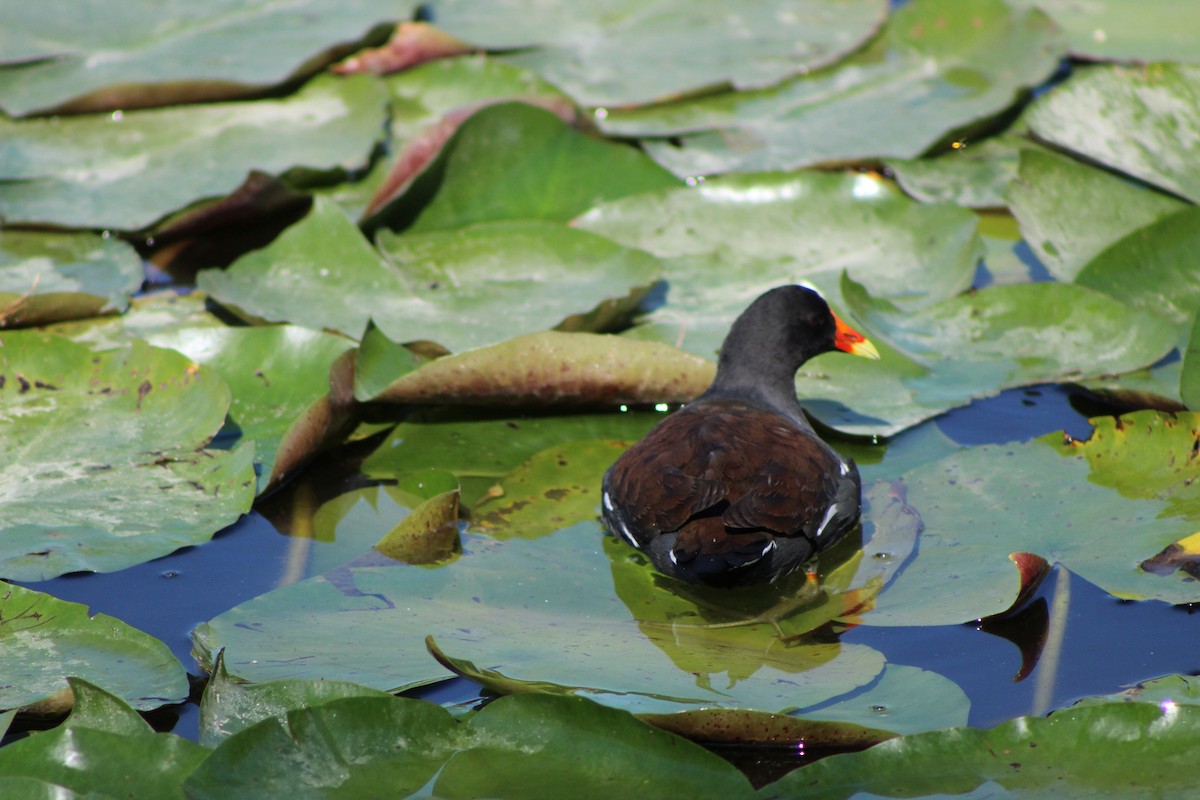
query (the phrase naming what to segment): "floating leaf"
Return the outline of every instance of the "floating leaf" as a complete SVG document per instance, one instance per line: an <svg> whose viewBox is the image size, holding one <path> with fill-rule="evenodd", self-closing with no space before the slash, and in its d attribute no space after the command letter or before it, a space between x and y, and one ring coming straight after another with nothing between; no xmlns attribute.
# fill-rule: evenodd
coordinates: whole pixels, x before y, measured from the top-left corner
<svg viewBox="0 0 1200 800"><path fill-rule="evenodd" d="M1187 336L1194 317L1200 306L1200 207L1189 206L1135 231L1118 241L1094 258L1076 276L1075 282L1107 293L1134 307L1173 322L1180 340Z"/></svg>
<svg viewBox="0 0 1200 800"><path fill-rule="evenodd" d="M373 478L396 479L434 469L451 473L461 482L464 504L471 506L484 497L492 486L538 452L564 442L579 440L622 440L632 442L640 438L662 419L662 415L642 412L516 417L492 416L481 414L466 415L435 411L412 417L396 426L386 440L362 465L363 472Z"/></svg>
<svg viewBox="0 0 1200 800"><path fill-rule="evenodd" d="M299 166L312 170L352 169L364 165L381 133L385 112L385 90L375 78L359 76L344 79L326 78L314 80L298 93L285 99L179 107L106 115L13 121L0 118L0 140L5 141L5 157L0 168L0 215L9 224L32 223L91 228L143 229L168 214L199 200L226 195L236 190L252 169L277 174Z"/></svg>
<svg viewBox="0 0 1200 800"><path fill-rule="evenodd" d="M195 291L180 295L176 290L159 290L134 297L127 310L121 315L58 323L44 327L45 332L65 337L98 350L111 349L129 345L134 339L146 339L182 328L212 327L223 328L226 324L208 310L205 294Z"/></svg>
<svg viewBox="0 0 1200 800"><path fill-rule="evenodd" d="M1200 61L1193 32L1200 29L1200 9L1189 0L1160 0L1150 4L1134 0L1103 0L1099 2L1080 3L1073 0L1015 0L1014 6L1035 6L1048 13L1064 31L1073 54L1087 58L1100 60L1165 61Z"/></svg>
<svg viewBox="0 0 1200 800"><path fill-rule="evenodd" d="M1200 200L1200 66L1164 63L1134 66L1107 65L1078 71L1073 77L1038 100L1025 116L1030 129L1041 139L1196 202Z"/></svg>
<svg viewBox="0 0 1200 800"><path fill-rule="evenodd" d="M534 539L595 516L599 486L596 477L604 472L628 446L628 442L584 440L565 442L537 453L498 482L473 509L471 518L474 529L500 538L517 537Z"/></svg>
<svg viewBox="0 0 1200 800"><path fill-rule="evenodd" d="M376 544L374 549L392 559L409 564L434 564L448 560L453 555L459 544L458 520L460 490L456 488L431 497L413 509L411 513Z"/></svg>
<svg viewBox="0 0 1200 800"><path fill-rule="evenodd" d="M421 181L416 182L391 206L378 213L395 228L407 226L410 233L450 229L487 221L523 219L566 221L600 202L643 191L679 185L680 181L635 148L590 137L572 128L552 112L523 103L508 102L483 107L459 127ZM502 148L507 156L497 159L497 148Z"/></svg>
<svg viewBox="0 0 1200 800"><path fill-rule="evenodd" d="M124 719L99 721L94 713L77 723L74 713L66 723L52 730L16 741L0 749L0 781L20 777L42 780L88 796L157 799L167 800L181 796L183 781L208 754L207 750L176 735L155 733L146 723L136 728L137 714L126 707ZM81 709L94 703L84 699L84 694L104 694L101 690L75 678L71 683ZM122 702L113 696L94 701L119 708Z"/></svg>
<svg viewBox="0 0 1200 800"><path fill-rule="evenodd" d="M968 695L956 683L935 672L890 662L875 682L846 698L841 698L806 711L805 716L830 723L864 725L900 734L910 734L966 725L971 705Z"/></svg>
<svg viewBox="0 0 1200 800"><path fill-rule="evenodd" d="M54 713L72 705L66 678L80 677L104 687L135 707L146 710L184 701L190 692L184 669L165 644L107 615L99 614L89 617L87 607L13 584L0 586L0 673L5 676L0 691L0 709L22 708L61 695L64 703L40 707L44 713Z"/></svg>
<svg viewBox="0 0 1200 800"><path fill-rule="evenodd" d="M1059 35L1051 20L1036 9L1017 12L1000 0L914 0L897 8L880 36L860 52L831 67L758 91L726 93L628 111L611 111L598 123L611 135L677 138L646 141L647 152L678 175L691 176L731 171L746 172L869 158L914 158L958 131L997 115L1015 102L1020 92L1045 80L1056 68L1063 48Z"/></svg>
<svg viewBox="0 0 1200 800"><path fill-rule="evenodd" d="M411 296L397 314L376 318L376 324L393 340L404 342L429 338L456 352L507 338L513 332L529 332L551 328L569 331L606 331L623 326L648 291L661 279L662 267L656 258L638 250L628 249L597 235L548 222L529 220L474 225L454 231L396 236L384 231L379 238L380 249L395 265L410 287Z"/></svg>
<svg viewBox="0 0 1200 800"><path fill-rule="evenodd" d="M952 624L997 614L1011 607L1022 584L1008 557L1017 550L1032 553L1064 566L1117 597L1184 603L1200 600L1200 591L1186 573L1159 575L1145 571L1141 565L1171 544L1200 530L1200 490L1191 480L1199 463L1194 446L1200 435L1200 418L1193 414L1166 415L1142 411L1121 418L1094 418L1092 438L1082 442L1055 432L1029 442L969 448L906 474L908 502L920 513L926 526L920 541L920 555L901 572L860 621L876 625ZM931 595L927 588L935 583L945 590Z"/></svg>
<svg viewBox="0 0 1200 800"><path fill-rule="evenodd" d="M1118 799L1186 795L1193 785L1189 770L1200 725L1200 709L1186 705L1166 712L1149 703L1125 703L1074 708L1056 712L1048 718L1021 717L989 730L958 728L897 738L859 753L835 755L798 770L761 790L760 798L804 797L819 800L856 796L889 797L959 796L983 784L990 788L981 797L1052 798Z"/></svg>
<svg viewBox="0 0 1200 800"><path fill-rule="evenodd" d="M614 336L548 331L518 337L503 343L437 359L409 372L411 360L402 356L395 368L401 375L385 385L382 371L368 373L373 387L385 386L365 399L398 403L449 403L467 405L555 406L597 406L689 401L704 391L716 373L714 363L658 342L641 342Z"/></svg>
<svg viewBox="0 0 1200 800"><path fill-rule="evenodd" d="M581 699L533 695L498 699L481 710L468 723L473 745L456 753L444 767L434 787L436 796L450 798L551 796L567 785L575 798L625 798L634 784L639 798L671 800L681 797L717 796L730 799L752 796L748 780L723 759L671 734L651 727L629 715Z"/></svg>
<svg viewBox="0 0 1200 800"><path fill-rule="evenodd" d="M338 681L309 681L305 680L277 681L247 685L231 679L225 669L222 660L219 656L201 699L200 718L200 743L207 747L215 747L227 738L269 718L284 722L289 711L314 708L329 701L352 697L390 697L385 693L356 684Z"/></svg>
<svg viewBox="0 0 1200 800"><path fill-rule="evenodd" d="M606 328L627 314L661 274L660 264L652 256L622 247L596 235L537 220L473 226L456 232L389 238L383 244L399 265L393 268L365 240L354 224L328 199L317 198L312 213L266 248L244 256L226 270L205 270L197 283L214 298L251 318L288 321L309 327L333 329L358 338L371 319L387 337L400 342L431 340L455 350L481 346L520 334L558 326L573 329Z"/></svg>
<svg viewBox="0 0 1200 800"><path fill-rule="evenodd" d="M457 127L474 111L488 104L508 100L518 100L548 107L552 104L571 106L563 93L530 72L480 55L435 60L388 76L383 81L391 93L391 117L385 154L361 181L318 189L354 216L361 216L367 208L381 207L381 201L399 193L401 186L429 165Z"/></svg>
<svg viewBox="0 0 1200 800"><path fill-rule="evenodd" d="M118 240L91 235L14 231L0 231L0 328L44 324L122 310L127 306L131 295L143 283L141 261L132 247Z"/></svg>
<svg viewBox="0 0 1200 800"><path fill-rule="evenodd" d="M213 373L177 353L136 341L125 348L99 353L59 337L30 332L0 333L0 451L20 456L0 467L0 486L6 499L0 512L0 575L17 580L43 580L72 570L114 571L206 540L248 510L254 494L253 447L227 452L202 449L223 423L230 400L229 388Z"/></svg>
<svg viewBox="0 0 1200 800"><path fill-rule="evenodd" d="M242 678L320 677L346 679L389 690L431 682L448 674L422 651L426 634L457 656L565 687L589 687L579 690L612 706L651 712L722 706L776 711L816 704L870 682L883 667L881 655L867 647L832 644L799 644L786 648L770 645L776 635L769 625L759 625L757 635L745 628L694 630L680 641L665 627L648 639L637 618L657 608L628 607L613 588L614 576L650 572L648 564L627 562L635 552L603 535L597 523L589 521L534 540L464 538L462 555L451 567L427 568L361 562L256 598L196 629L196 650L207 661L218 648L225 648L228 669Z"/></svg>
<svg viewBox="0 0 1200 800"><path fill-rule="evenodd" d="M516 0L483 5L443 0L430 6L432 22L460 38L489 49L519 50L503 57L509 62L532 69L585 105L598 106L638 104L729 84L739 88L768 86L788 77L835 61L853 51L876 32L886 15L887 5L879 0L846 0L833 7L816 0L747 5L723 1L683 14L671 0L632 1L581 7L568 1L540 3L536 28L527 24L528 6Z"/></svg>
<svg viewBox="0 0 1200 800"><path fill-rule="evenodd" d="M825 424L850 433L889 435L946 410L1015 386L1123 372L1152 363L1171 350L1176 335L1163 319L1133 310L1102 293L1067 284L1046 283L993 286L913 312L905 312L884 301L871 299L850 281L842 290L853 313L882 355L881 361L863 365L864 360L829 353L803 366L797 376L798 393L806 409Z"/></svg>
<svg viewBox="0 0 1200 800"><path fill-rule="evenodd" d="M804 280L815 283L837 302L843 271L875 293L909 309L954 296L970 286L981 251L975 215L955 206L917 204L876 176L801 172L721 177L694 187L649 192L602 205L576 220L575 225L662 257L670 287L667 304L648 316L632 336L668 343L712 359L734 318L759 294L779 284Z"/></svg>
<svg viewBox="0 0 1200 800"><path fill-rule="evenodd" d="M979 143L959 142L948 152L935 158L925 159L888 159L886 165L907 193L923 202L947 202L973 208L998 208L1006 206L1005 189L1016 176L1021 151L1034 148L1033 144L1014 136L1004 135L999 137L986 139Z"/></svg>
<svg viewBox="0 0 1200 800"><path fill-rule="evenodd" d="M428 61L453 57L469 51L468 45L423 22L402 22L397 26L386 44L376 48L369 48L347 58L331 69L337 74L353 74L361 72L380 74L401 71Z"/></svg>
<svg viewBox="0 0 1200 800"><path fill-rule="evenodd" d="M336 359L354 344L348 339L296 326L283 325L239 328L183 328L150 336L148 341L157 346L171 348L212 369L229 385L233 395L228 414L232 424L243 440L255 441L255 463L260 466L259 490L265 489L274 469L280 444L297 419L318 399L328 394L330 369Z"/></svg>
<svg viewBox="0 0 1200 800"><path fill-rule="evenodd" d="M752 797L748 781L729 764L700 747L643 724L631 716L578 699L531 696L496 700L461 724L432 703L400 698L360 697L331 700L315 707L290 710L285 720L268 719L223 741L187 781L187 796L194 798L260 798L326 796L332 793L359 796L409 796L436 776L436 797L545 797L570 784L572 796L587 798L626 797L630 775L644 775L638 782L639 795L649 798L677 797L679 791L699 792L715 790L729 798Z"/></svg>
<svg viewBox="0 0 1200 800"><path fill-rule="evenodd" d="M1060 281L1071 281L1084 266L1108 247L1127 235L1185 207L1185 203L1173 197L1137 185L1112 174L1044 149L1026 148L1021 153L1017 179L1009 186L1008 197L1012 212L1020 222L1023 236L1050 273Z"/></svg>
<svg viewBox="0 0 1200 800"><path fill-rule="evenodd" d="M334 9L317 0L302 0L281 6L264 0L219 0L199 8L151 4L88 4L78 9L81 15L65 14L57 6L31 7L6 17L0 51L7 66L0 70L0 107L14 117L66 107L75 113L244 97L312 72L343 54L379 23L409 18L416 4L379 0L354 0ZM25 44L15 50L8 48L8 38Z"/></svg>
<svg viewBox="0 0 1200 800"><path fill-rule="evenodd" d="M1200 677L1175 674L1144 681L1113 694L1100 697L1084 698L1075 705L1098 705L1116 702L1157 703L1164 709L1171 705L1180 704L1197 705L1200 701Z"/></svg>

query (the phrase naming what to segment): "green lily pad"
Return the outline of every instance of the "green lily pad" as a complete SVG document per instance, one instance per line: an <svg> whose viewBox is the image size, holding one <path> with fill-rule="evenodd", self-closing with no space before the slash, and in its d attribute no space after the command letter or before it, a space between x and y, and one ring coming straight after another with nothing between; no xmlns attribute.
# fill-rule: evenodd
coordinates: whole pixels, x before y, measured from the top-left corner
<svg viewBox="0 0 1200 800"><path fill-rule="evenodd" d="M1141 682L1116 693L1104 696L1085 698L1079 701L1075 706L1096 705L1118 702L1157 703L1164 710L1172 705L1186 704L1191 705L1200 704L1200 678L1190 675L1173 674L1164 676Z"/></svg>
<svg viewBox="0 0 1200 800"><path fill-rule="evenodd" d="M119 240L86 234L67 234L17 231L0 231L0 327L39 325L124 310L133 292L141 286L143 273L140 259L132 247Z"/></svg>
<svg viewBox="0 0 1200 800"><path fill-rule="evenodd" d="M1121 703L1066 709L1045 718L1020 717L990 730L958 728L897 738L859 753L832 756L798 770L761 790L760 798L802 797L823 800L854 797L957 797L986 783L991 789L978 797L1121 799L1184 796L1192 791L1193 777L1189 772L1200 727L1200 709L1186 705L1166 712L1149 703Z"/></svg>
<svg viewBox="0 0 1200 800"><path fill-rule="evenodd" d="M329 196L354 217L361 217L367 208L379 203L384 193L391 193L398 189L397 181L409 179L432 160L454 130L442 127L446 121L464 114L470 109L505 100L517 100L539 104L556 102L569 103L561 91L542 80L533 73L479 54L439 59L382 77L391 95L391 116L385 148L388 155L380 159L361 180L318 189L319 193Z"/></svg>
<svg viewBox="0 0 1200 800"><path fill-rule="evenodd" d="M588 521L535 540L464 538L462 556L450 566L430 569L362 559L323 576L276 590L226 612L195 631L195 649L203 662L224 647L229 671L244 679L265 680L286 677L344 678L388 691L429 682L449 674L423 652L423 638L429 634L454 655L562 686L580 688L608 705L656 713L719 706L781 711L823 702L871 681L883 667L882 656L868 647L801 643L788 648L770 647L776 633L768 625L694 630L680 644L668 628L655 629L650 639L637 618L654 608L628 608L613 584L650 571L648 564L628 562L629 548L608 538L609 546L597 522Z"/></svg>
<svg viewBox="0 0 1200 800"><path fill-rule="evenodd" d="M1189 408L1200 410L1200 322L1194 321L1191 329L1188 343L1184 353L1182 366L1180 367L1179 386L1180 397Z"/></svg>
<svg viewBox="0 0 1200 800"><path fill-rule="evenodd" d="M1081 57L1100 60L1165 61L1200 61L1193 32L1200 29L1200 9L1190 0L1158 0L1152 4L1136 0L1102 0L1098 2L1079 3L1072 0L1013 0L1014 6L1035 6L1049 14L1065 33L1072 53Z"/></svg>
<svg viewBox="0 0 1200 800"><path fill-rule="evenodd" d="M27 42L19 49L0 48L6 67L0 70L0 106L12 116L65 108L74 112L121 109L243 97L313 72L345 53L380 23L409 19L416 4L376 0L356 0L334 9L317 0L303 0L282 6L263 1L219 0L200 7L89 2L68 12L55 4L27 8L4 19L4 40Z"/></svg>
<svg viewBox="0 0 1200 800"><path fill-rule="evenodd" d="M356 227L332 201L318 197L310 214L264 249L247 254L226 270L207 270L199 274L198 284L214 298L251 318L288 321L310 327L333 329L357 338L363 334L369 320L394 341L434 340L451 349L469 349L544 328L604 329L628 313L661 274L660 264L652 256L622 247L593 234L535 220L474 226L460 231L388 238L383 243L399 266L393 267L368 244Z"/></svg>
<svg viewBox="0 0 1200 800"><path fill-rule="evenodd" d="M223 196L237 189L252 169L277 174L299 167L315 170L345 170L363 166L381 135L385 115L386 89L373 77L360 76L343 79L326 77L314 80L296 94L285 99L179 107L105 115L14 121L0 118L0 140L5 142L5 158L0 161L0 214L9 224L31 223L90 228L143 229L169 213L202 199Z"/></svg>
<svg viewBox="0 0 1200 800"><path fill-rule="evenodd" d="M1149 365L1170 351L1177 336L1166 320L1132 309L1102 293L1067 284L1046 283L993 286L910 313L882 300L872 300L861 287L848 281L842 291L855 318L883 356L878 363L831 353L806 364L797 375L798 393L806 409L828 426L850 433L890 435L944 411L1015 386L1069 380L1125 371Z"/></svg>
<svg viewBox="0 0 1200 800"><path fill-rule="evenodd" d="M1134 307L1168 320L1175 325L1180 339L1185 339L1200 303L1200 207L1189 206L1134 231L1099 254L1080 271L1074 282L1109 294Z"/></svg>
<svg viewBox="0 0 1200 800"><path fill-rule="evenodd" d="M481 108L457 129L431 166L405 192L378 213L371 222L385 221L392 227L418 232L457 228L480 222L521 219L567 221L597 203L635 193L679 185L680 181L635 148L584 135L547 110L518 102L505 102ZM496 158L497 148L503 148L505 158Z"/></svg>
<svg viewBox="0 0 1200 800"><path fill-rule="evenodd" d="M724 798L750 797L750 786L745 777L724 760L691 743L639 721L632 716L581 699L530 695L498 699L475 715L469 723L474 745L455 754L442 770L433 789L437 796L449 798L551 796L567 785L575 798L626 798L634 785L639 797L671 799L681 797L718 796Z"/></svg>
<svg viewBox="0 0 1200 800"><path fill-rule="evenodd" d="M190 692L184 668L164 643L103 613L89 617L87 607L16 585L6 584L0 588L0 672L6 676L0 690L0 709L23 708L68 691L67 677L81 677L103 686L137 708L145 710L185 700Z"/></svg>
<svg viewBox="0 0 1200 800"><path fill-rule="evenodd" d="M99 350L113 349L129 345L134 339L147 339L182 328L214 327L223 328L226 324L207 309L207 299L202 292L194 291L184 294L168 289L150 292L133 298L124 314L51 324L42 328L45 332L64 337Z"/></svg>
<svg viewBox="0 0 1200 800"><path fill-rule="evenodd" d="M876 176L800 172L720 177L697 186L645 193L599 206L580 217L574 224L663 258L670 287L667 304L646 317L632 335L671 344L712 359L734 318L759 294L779 284L807 280L837 303L843 271L872 291L910 309L951 297L970 287L981 251L974 214L952 205L919 205Z"/></svg>
<svg viewBox="0 0 1200 800"><path fill-rule="evenodd" d="M860 52L832 66L764 90L725 93L627 111L610 111L598 123L609 134L636 137L669 137L644 142L651 156L680 176L693 176L732 171L747 172L871 158L914 158L963 129L989 119L1013 104L1024 89L1041 84L1056 68L1064 46L1056 28L1041 11L1015 11L1000 0L914 0L896 9L881 35Z"/></svg>
<svg viewBox="0 0 1200 800"><path fill-rule="evenodd" d="M0 481L6 500L0 513L0 575L14 580L44 580L72 570L115 571L206 540L248 510L254 495L253 447L227 452L202 449L223 423L230 400L229 389L216 374L178 353L140 343L101 353L61 338L33 332L0 333L0 449L13 456L0 470Z"/></svg>
<svg viewBox="0 0 1200 800"><path fill-rule="evenodd" d="M230 737L266 719L273 719L283 724L290 710L311 709L328 702L349 697L391 697L385 693L357 684L339 681L319 681L305 680L275 681L258 684L243 684L230 678L224 667L222 660L219 656L201 701L200 722L200 743L206 747L213 748Z"/></svg>
<svg viewBox="0 0 1200 800"><path fill-rule="evenodd" d="M1029 148L1021 151L1017 179L1009 185L1008 200L1013 213L1020 222L1023 235L1052 276L1061 281L1071 281L1088 262L1125 236L1187 206L1184 202L1045 149Z"/></svg>
<svg viewBox="0 0 1200 800"><path fill-rule="evenodd" d="M1039 138L1195 202L1200 201L1200 66L1162 63L1134 66L1106 65L1078 71L1073 77L1038 100L1025 115L1030 128Z"/></svg>
<svg viewBox="0 0 1200 800"><path fill-rule="evenodd" d="M1183 603L1200 601L1200 589L1186 572L1153 574L1140 566L1169 545L1197 531L1200 514L1200 491L1191 481L1197 462L1193 447L1200 430L1200 417L1189 413L1173 416L1141 411L1121 418L1093 418L1094 432L1089 440L1077 441L1055 432L1029 442L969 448L906 474L907 501L922 517L925 528L920 540L920 553L877 598L874 609L860 616L863 624L890 625L955 624L1000 613L1012 606L1021 585L1008 555L1023 550L1064 566L1117 597ZM931 595L929 585L943 586L945 590Z"/></svg>
<svg viewBox="0 0 1200 800"><path fill-rule="evenodd" d="M456 352L509 338L514 334L554 328L569 331L606 331L623 326L648 291L661 279L662 265L650 254L617 245L604 237L549 222L530 220L473 225L453 231L398 235L382 232L378 244L385 256L393 262L410 287L411 297L400 315L376 318L377 325L393 340L404 342L429 338Z"/></svg>
<svg viewBox="0 0 1200 800"><path fill-rule="evenodd" d="M143 800L171 800L180 797L184 780L210 753L205 748L173 734L155 732L120 700L78 678L70 682L82 714L73 713L66 723L52 730L25 738L0 748L0 780L23 778L41 780L90 797L116 797ZM103 704L109 711L104 714L94 714L95 704ZM85 697L90 694L101 695L94 700Z"/></svg>
<svg viewBox="0 0 1200 800"><path fill-rule="evenodd" d="M998 208L1006 206L1005 190L1016 176L1021 152L1036 146L1011 134L984 140L980 143L960 142L945 154L929 159L887 159L886 165L906 192L923 202L946 202L973 208Z"/></svg>
<svg viewBox="0 0 1200 800"><path fill-rule="evenodd" d="M573 798L627 797L630 775L640 775L638 794L649 798L677 797L679 791L698 793L716 791L727 798L751 797L749 782L727 762L676 736L655 729L627 714L573 698L527 696L499 699L461 724L436 705L411 699L366 697L333 700L312 708L289 710L285 721L266 720L223 741L186 782L187 796L196 799L229 797L231 791L240 798L357 796L409 796L436 776L433 792L438 797L549 797L569 784Z"/></svg>
<svg viewBox="0 0 1200 800"><path fill-rule="evenodd" d="M431 5L431 21L460 39L488 49L519 50L503 59L533 70L586 106L616 106L640 104L725 85L743 88L763 87L834 61L858 48L877 31L887 14L887 4L879 0L850 0L831 6L818 0L761 3L751 6L728 1L710 4L697 13L684 13L670 0L634 1L582 7L568 1L539 3L536 28L527 23L528 6L517 0L480 5L446 0Z"/></svg>
<svg viewBox="0 0 1200 800"><path fill-rule="evenodd" d="M498 538L520 537L534 539L595 516L599 486L596 477L604 472L629 445L625 442L584 440L565 442L538 452L499 481L472 510L471 520L475 529Z"/></svg>
<svg viewBox="0 0 1200 800"><path fill-rule="evenodd" d="M399 479L429 470L444 471L454 475L461 483L463 503L472 508L493 486L538 452L565 442L581 440L621 440L632 442L642 437L663 418L661 414L638 412L552 416L508 417L478 413L469 415L435 411L406 420L395 427L388 437L362 464L363 472L371 478Z"/></svg>
<svg viewBox="0 0 1200 800"><path fill-rule="evenodd" d="M381 358L380 336L367 332L363 346L370 355L366 366L355 374L360 399L406 404L437 403L482 406L552 407L558 409L571 406L594 407L619 404L674 403L689 401L705 391L715 375L716 364L662 343L637 341L618 336L550 331L521 336L502 343L436 359L413 370L413 359L401 348L391 350L397 357L390 363Z"/></svg>
<svg viewBox="0 0 1200 800"><path fill-rule="evenodd" d="M201 327L183 328L150 336L148 341L157 346L173 349L214 370L229 386L233 395L228 414L231 422L243 440L255 442L255 463L259 466L258 489L265 489L272 474L280 444L293 424L314 402L328 393L330 368L335 360L354 344L345 338L296 326L274 326L234 328Z"/></svg>
<svg viewBox="0 0 1200 800"><path fill-rule="evenodd" d="M850 724L867 725L899 734L911 734L967 725L971 702L963 689L947 678L935 672L889 662L875 683L852 695L805 711L802 716L829 722L843 721Z"/></svg>

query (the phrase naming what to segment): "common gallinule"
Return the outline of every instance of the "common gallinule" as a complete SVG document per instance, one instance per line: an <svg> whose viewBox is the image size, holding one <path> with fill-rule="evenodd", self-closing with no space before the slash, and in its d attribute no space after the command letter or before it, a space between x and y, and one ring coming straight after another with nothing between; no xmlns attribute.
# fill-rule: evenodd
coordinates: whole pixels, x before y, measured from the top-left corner
<svg viewBox="0 0 1200 800"><path fill-rule="evenodd" d="M852 460L844 459L816 435L796 398L795 371L811 357L834 350L878 359L876 348L862 335L841 321L818 292L799 285L774 288L756 299L734 323L721 348L716 377L706 392L658 425L613 464L603 478L603 518L611 530L648 555L659 571L686 581L717 586L735 586L772 581L796 569L851 529L859 520L861 497L859 472Z"/></svg>

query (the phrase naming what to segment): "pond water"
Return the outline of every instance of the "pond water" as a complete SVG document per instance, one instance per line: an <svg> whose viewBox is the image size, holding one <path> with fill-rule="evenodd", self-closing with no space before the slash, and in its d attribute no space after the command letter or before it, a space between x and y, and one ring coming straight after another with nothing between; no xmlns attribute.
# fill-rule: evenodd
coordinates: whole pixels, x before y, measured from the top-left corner
<svg viewBox="0 0 1200 800"><path fill-rule="evenodd" d="M958 684L971 699L970 725L987 728L1023 714L1067 705L1081 697L1115 692L1132 683L1170 673L1200 674L1200 637L1195 637L1194 609L1155 602L1121 602L1075 575L1065 575L1058 567L1018 612L1002 623L930 627L857 627L842 634L842 642L866 644L882 652L890 663L907 664L940 673ZM190 633L194 626L283 583L298 570L296 540L281 533L296 491L293 487L260 504L261 508L206 543L118 573L71 575L30 586L125 621L164 641L184 663L192 665ZM1068 388L1049 385L1011 390L947 414L931 423L957 443L974 445L1029 439L1058 429L1084 439L1091 429ZM362 483L353 468L361 454L352 446L338 456L312 468L302 481L329 497ZM155 725L195 740L198 721L197 690L190 702L155 713ZM793 752L767 753L725 750L718 751L751 771L774 774L797 763ZM411 693L441 703L470 703L481 697L480 687L464 679L453 679ZM1069 591L1069 600L1060 614L1061 644L1044 654L1037 644L1047 637L1057 592Z"/></svg>

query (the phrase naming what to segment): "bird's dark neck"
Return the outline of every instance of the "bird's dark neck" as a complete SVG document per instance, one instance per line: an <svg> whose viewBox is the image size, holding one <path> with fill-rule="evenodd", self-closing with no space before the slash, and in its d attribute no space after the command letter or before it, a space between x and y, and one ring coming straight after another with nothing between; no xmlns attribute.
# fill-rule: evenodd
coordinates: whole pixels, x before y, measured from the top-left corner
<svg viewBox="0 0 1200 800"><path fill-rule="evenodd" d="M722 357L719 363L717 376L701 399L740 401L767 408L802 422L806 421L795 391L794 375L797 368L780 360L770 364L736 361Z"/></svg>

